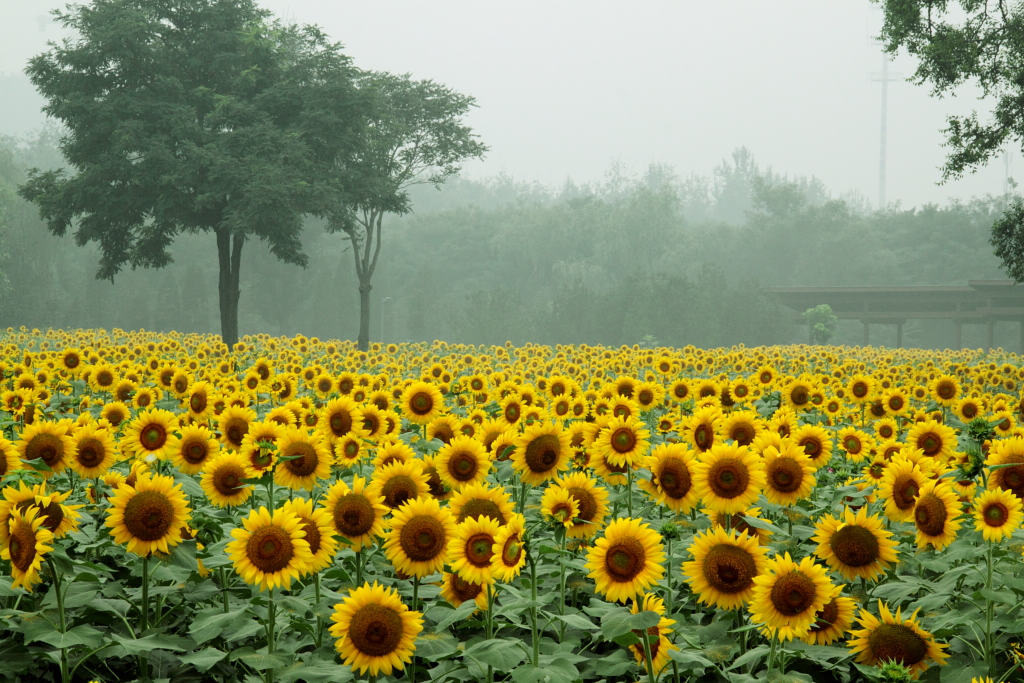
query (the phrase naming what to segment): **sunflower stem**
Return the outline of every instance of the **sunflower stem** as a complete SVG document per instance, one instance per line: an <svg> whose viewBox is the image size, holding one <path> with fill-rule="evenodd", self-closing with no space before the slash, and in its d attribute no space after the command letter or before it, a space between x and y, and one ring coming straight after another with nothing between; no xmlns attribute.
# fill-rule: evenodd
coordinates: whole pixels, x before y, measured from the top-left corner
<svg viewBox="0 0 1024 683"><path fill-rule="evenodd" d="M142 602L141 606L142 610L142 629L140 635L144 635L148 631L149 621L149 567L150 555L143 556L142 579ZM142 680L149 680L149 665L147 655L140 655L140 671Z"/></svg>
<svg viewBox="0 0 1024 683"><path fill-rule="evenodd" d="M321 593L321 585L319 571L314 576L315 604L317 625L316 634L316 646L318 650L321 647L323 634L323 619L320 613Z"/></svg>
<svg viewBox="0 0 1024 683"><path fill-rule="evenodd" d="M992 625L994 610L994 604L991 597L986 597L986 606L985 639L984 646L986 666L989 673L992 673L994 667ZM993 557L992 542L987 542L986 555L986 583L987 595L991 596L993 577Z"/></svg>
<svg viewBox="0 0 1024 683"><path fill-rule="evenodd" d="M223 606L223 613L226 614L229 612L229 594L227 580L225 571L223 567L218 567L218 575L222 590Z"/></svg>
<svg viewBox="0 0 1024 683"><path fill-rule="evenodd" d="M530 566L531 594L531 606L530 610L531 616L532 650L532 663L535 668L539 667L539 640L538 625L537 602L538 594L537 589L536 562L532 554L527 550L527 560Z"/></svg>
<svg viewBox="0 0 1024 683"><path fill-rule="evenodd" d="M485 621L486 639L489 640L493 639L493 598L494 596L492 584L488 583L486 587L487 605L487 609L485 617ZM487 668L487 679L488 683L493 683L493 667L489 664Z"/></svg>
<svg viewBox="0 0 1024 683"><path fill-rule="evenodd" d="M641 635L646 669L649 683L656 683L656 678L654 674L648 628L643 628L641 631Z"/></svg>
<svg viewBox="0 0 1024 683"><path fill-rule="evenodd" d="M46 559L53 577L55 594L58 610L58 616L59 630L61 634L66 633L66 616L64 607L63 592L63 587L61 577L55 565L51 560ZM66 648L61 647L60 652L61 659L60 664L61 679L62 683L68 683L70 680L69 665Z"/></svg>
<svg viewBox="0 0 1024 683"><path fill-rule="evenodd" d="M356 562L356 569L355 586L358 587L362 585L363 563L363 551L361 549L355 552Z"/></svg>
<svg viewBox="0 0 1024 683"><path fill-rule="evenodd" d="M276 607L274 596L274 589L270 587L269 591L267 613L267 621L266 625L267 631L267 649L268 655L273 655L275 651L275 629ZM274 677L273 665L267 671L267 683L273 683Z"/></svg>
<svg viewBox="0 0 1024 683"><path fill-rule="evenodd" d="M668 614L672 615L674 611L674 594L672 574L672 539L669 535L665 540L667 549L666 556L666 574L667 590Z"/></svg>
<svg viewBox="0 0 1024 683"><path fill-rule="evenodd" d="M633 485L632 487L633 479L633 473L632 468L628 462L626 463L627 475L627 508L630 519L633 517L633 498L632 493Z"/></svg>
<svg viewBox="0 0 1024 683"><path fill-rule="evenodd" d="M560 590L559 615L564 617L565 609L566 562L566 530L564 526L559 526L556 532L560 545L559 564L559 570L560 574L559 581ZM559 642L564 641L565 625L564 618L559 625Z"/></svg>

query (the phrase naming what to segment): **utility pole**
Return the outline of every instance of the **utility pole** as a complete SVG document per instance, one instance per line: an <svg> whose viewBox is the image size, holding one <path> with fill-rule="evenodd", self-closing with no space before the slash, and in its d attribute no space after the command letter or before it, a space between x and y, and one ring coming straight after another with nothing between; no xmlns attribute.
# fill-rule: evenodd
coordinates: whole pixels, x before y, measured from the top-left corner
<svg viewBox="0 0 1024 683"><path fill-rule="evenodd" d="M896 74L889 75L889 60L888 55L883 53L882 60L882 73L872 75L871 80L881 82L880 144L879 149L879 174L878 207L881 211L885 209L887 202L886 188L887 180L886 168L887 162L887 97L888 83L900 80L900 76Z"/></svg>

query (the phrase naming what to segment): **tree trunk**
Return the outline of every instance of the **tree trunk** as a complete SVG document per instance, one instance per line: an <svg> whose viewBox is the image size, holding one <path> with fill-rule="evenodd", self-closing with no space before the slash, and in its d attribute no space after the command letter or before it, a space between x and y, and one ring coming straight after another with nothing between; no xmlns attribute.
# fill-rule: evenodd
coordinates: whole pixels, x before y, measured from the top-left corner
<svg viewBox="0 0 1024 683"><path fill-rule="evenodd" d="M216 230L219 266L219 298L221 325L221 334L223 342L230 350L238 340L238 304L240 292L239 287L239 273L241 252L245 239L244 235L233 234L226 229Z"/></svg>
<svg viewBox="0 0 1024 683"><path fill-rule="evenodd" d="M367 351L369 347L370 304L370 292L372 287L369 281L359 282L360 302L360 316L359 331L357 341L358 350Z"/></svg>

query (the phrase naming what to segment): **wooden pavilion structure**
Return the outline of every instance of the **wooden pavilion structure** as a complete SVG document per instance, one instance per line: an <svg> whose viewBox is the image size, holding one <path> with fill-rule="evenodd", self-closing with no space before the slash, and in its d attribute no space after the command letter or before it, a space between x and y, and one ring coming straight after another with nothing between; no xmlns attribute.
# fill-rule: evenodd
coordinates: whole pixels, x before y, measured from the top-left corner
<svg viewBox="0 0 1024 683"><path fill-rule="evenodd" d="M838 318L860 320L863 325L863 344L869 345L871 325L885 324L896 326L896 346L903 347L903 326L908 319L945 319L953 321L955 328L955 348L962 348L962 331L965 324L984 325L986 330L986 349L992 349L996 321L1010 321L1018 323L1020 328L1019 351L1024 353L1024 285L1010 280L970 280L966 285L908 286L800 287L772 287L765 291L783 305L797 312L796 320L802 321L802 313L809 308L827 303Z"/></svg>

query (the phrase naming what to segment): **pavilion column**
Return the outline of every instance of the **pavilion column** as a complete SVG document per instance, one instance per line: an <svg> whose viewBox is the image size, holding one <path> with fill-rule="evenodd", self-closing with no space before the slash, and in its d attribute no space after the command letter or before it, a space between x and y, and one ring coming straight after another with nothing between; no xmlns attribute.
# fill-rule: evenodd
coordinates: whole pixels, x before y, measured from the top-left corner
<svg viewBox="0 0 1024 683"><path fill-rule="evenodd" d="M986 321L986 351L990 351L994 345L994 337L995 319L990 319Z"/></svg>

